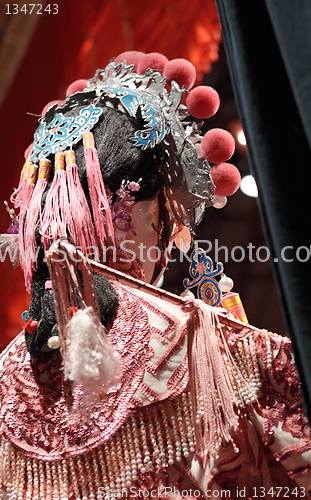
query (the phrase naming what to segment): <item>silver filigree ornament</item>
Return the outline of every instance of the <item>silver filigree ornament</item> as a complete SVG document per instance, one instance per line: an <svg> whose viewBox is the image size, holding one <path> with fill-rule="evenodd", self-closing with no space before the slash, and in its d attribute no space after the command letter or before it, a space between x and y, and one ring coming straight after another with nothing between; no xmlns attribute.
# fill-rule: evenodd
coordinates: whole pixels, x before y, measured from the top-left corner
<svg viewBox="0 0 311 500"><path fill-rule="evenodd" d="M133 73L134 65L127 66L124 60L117 64L110 62L104 70L98 70L95 75L88 83L90 90L95 88L99 98L107 100L120 110L119 104L132 116L137 117L139 109L141 116L145 122L144 129L136 132L132 140L136 146L145 149L160 143L163 153L165 166L164 175L166 191L172 211L177 221L191 228L202 220L206 206L211 206L212 192L215 188L210 175L209 163L203 158L198 159L195 149L190 139L198 129L196 123L189 127L189 122L183 122L189 115L185 106L179 104L186 90L172 80L170 92L165 89L166 80L161 74L148 69L144 75Z"/></svg>
<svg viewBox="0 0 311 500"><path fill-rule="evenodd" d="M91 130L100 119L103 106L111 106L144 123L142 129L136 131L132 140L134 145L144 150L158 146L162 149L163 163L162 171L164 176L165 190L173 213L177 221L191 228L201 221L206 207L211 205L212 193L215 187L212 181L208 162L203 158L198 159L195 148L190 140L197 129L195 125L189 127L189 122L184 121L188 115L185 106L179 106L186 89L172 80L170 92L165 89L166 80L161 74L148 69L143 76L134 73L134 65L127 66L124 60L117 64L111 61L104 70L97 70L94 77L88 81L88 85L85 90L67 97L58 109L56 104L49 110L41 121L34 137L34 145L29 158L34 164L53 153L70 148L81 140L84 133ZM65 116L79 106L81 108L78 116Z"/></svg>
<svg viewBox="0 0 311 500"><path fill-rule="evenodd" d="M149 96L147 92L142 96L141 90L131 89L125 89L122 87L105 86L101 88L102 92L102 97L105 93L110 99L117 99L131 117L137 117L138 110L140 107L141 116L145 123L144 129L136 131L132 140L135 146L140 147L144 150L150 147L154 148L156 144L160 144L164 138L169 132L169 128L162 111L160 107L150 94Z"/></svg>

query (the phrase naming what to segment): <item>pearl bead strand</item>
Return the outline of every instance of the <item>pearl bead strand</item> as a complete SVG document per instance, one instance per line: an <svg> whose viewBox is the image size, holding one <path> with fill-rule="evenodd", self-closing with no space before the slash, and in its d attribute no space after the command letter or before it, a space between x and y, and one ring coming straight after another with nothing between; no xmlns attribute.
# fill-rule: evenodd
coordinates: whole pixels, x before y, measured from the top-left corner
<svg viewBox="0 0 311 500"><path fill-rule="evenodd" d="M167 467L166 466L167 462L165 450L165 444L162 430L161 421L158 412L156 408L154 408L153 411L153 420L155 424L156 437L159 449L159 453L158 455L157 462L159 469Z"/></svg>
<svg viewBox="0 0 311 500"><path fill-rule="evenodd" d="M117 490L128 489L138 481L143 482L152 474L158 477L171 465L194 452L195 446L191 397L189 393L184 393L171 402L139 409L131 415L119 430L106 442L94 449L91 453L56 461L45 461L25 456L8 445L4 438L0 443L8 500L67 500L71 494L75 500L98 500L103 496L100 488L104 487L106 499L118 496Z"/></svg>

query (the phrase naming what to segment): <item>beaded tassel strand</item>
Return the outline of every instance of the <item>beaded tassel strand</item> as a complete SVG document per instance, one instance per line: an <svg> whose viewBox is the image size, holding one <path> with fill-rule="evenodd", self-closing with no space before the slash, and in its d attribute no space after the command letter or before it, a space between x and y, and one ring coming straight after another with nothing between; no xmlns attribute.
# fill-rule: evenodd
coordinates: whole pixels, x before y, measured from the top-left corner
<svg viewBox="0 0 311 500"><path fill-rule="evenodd" d="M109 440L87 454L56 461L45 461L27 457L17 451L2 439L1 444L1 458L5 475L3 479L9 500L69 500L100 500L105 490L105 497L113 498L118 491L128 491L132 485L141 485L152 476L161 474L168 467L189 457L194 451L194 432L192 420L191 400L189 394L184 393L172 402L149 408L137 410Z"/></svg>

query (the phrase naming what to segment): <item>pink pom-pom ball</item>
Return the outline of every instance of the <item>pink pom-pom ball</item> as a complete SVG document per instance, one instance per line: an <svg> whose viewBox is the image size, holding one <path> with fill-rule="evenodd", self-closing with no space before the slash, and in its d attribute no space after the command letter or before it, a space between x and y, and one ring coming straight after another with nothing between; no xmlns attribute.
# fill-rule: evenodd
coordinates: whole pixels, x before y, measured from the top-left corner
<svg viewBox="0 0 311 500"><path fill-rule="evenodd" d="M235 148L235 142L233 136L227 131L219 128L215 128L208 131L203 138L201 144L201 150L203 155L209 162L216 163L221 163L227 161L233 155Z"/></svg>
<svg viewBox="0 0 311 500"><path fill-rule="evenodd" d="M32 142L26 149L24 153L24 157L26 161L27 160L30 153L33 147L34 142L33 144Z"/></svg>
<svg viewBox="0 0 311 500"><path fill-rule="evenodd" d="M214 194L218 196L228 196L232 195L236 192L240 185L241 180L241 176L239 170L233 165L229 163L222 163L218 165L214 165L211 169L211 176L214 183L216 187Z"/></svg>
<svg viewBox="0 0 311 500"><path fill-rule="evenodd" d="M165 66L169 61L165 56L159 53L155 52L147 54L140 59L137 65L137 73L140 74L144 74L148 68L150 68L155 71L162 72Z"/></svg>
<svg viewBox="0 0 311 500"><path fill-rule="evenodd" d="M138 63L141 58L146 55L144 52L138 51L127 51L120 54L114 59L114 63L116 64L122 61L123 60L125 60L126 64L129 65L134 64L134 68L136 71L137 65Z"/></svg>
<svg viewBox="0 0 311 500"><path fill-rule="evenodd" d="M220 103L220 99L218 93L212 87L206 86L198 86L189 93L186 100L186 105L190 114L194 117L200 119L206 119L214 115L217 111L219 107Z"/></svg>
<svg viewBox="0 0 311 500"><path fill-rule="evenodd" d="M45 105L41 113L41 116L44 117L49 108L51 108L54 104L58 104L58 106L64 101L58 100L54 100L52 101L51 101Z"/></svg>
<svg viewBox="0 0 311 500"><path fill-rule="evenodd" d="M77 92L82 92L87 86L87 80L85 79L80 79L75 81L69 85L66 91L66 96L74 94Z"/></svg>
<svg viewBox="0 0 311 500"><path fill-rule="evenodd" d="M163 72L163 76L168 79L167 80L168 83L175 80L181 88L184 84L189 90L192 87L196 79L196 71L194 66L188 61L184 59L180 58L178 59L174 59L168 62L164 68Z"/></svg>

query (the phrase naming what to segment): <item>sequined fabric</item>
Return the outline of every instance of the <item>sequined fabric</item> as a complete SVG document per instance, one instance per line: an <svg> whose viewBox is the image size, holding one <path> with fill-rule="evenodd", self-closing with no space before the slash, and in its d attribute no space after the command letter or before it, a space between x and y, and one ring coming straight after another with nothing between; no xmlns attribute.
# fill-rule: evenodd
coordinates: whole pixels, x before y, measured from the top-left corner
<svg viewBox="0 0 311 500"><path fill-rule="evenodd" d="M239 429L234 438L239 452L235 453L232 446L224 449L217 460L212 463L205 471L206 489L216 487L220 490L230 490L231 498L239 498L238 491L245 491L245 498L289 498L311 498L311 444L309 423L304 413L297 372L291 350L291 343L289 339L264 331L250 332L247 327L239 331L228 329L227 334L232 353L239 367L249 373L250 382L256 380L256 373L260 374L254 385L257 389L257 400L241 406L241 416ZM259 372L249 369L252 362L257 358ZM255 351L249 347L254 343Z"/></svg>
<svg viewBox="0 0 311 500"><path fill-rule="evenodd" d="M122 374L119 384L111 389L98 400L92 403L80 386L73 393L70 384L64 381L61 366L61 359L55 356L48 361L41 359L35 359L31 361L25 347L24 335L20 334L11 344L2 356L0 376L1 380L0 391L2 434L17 448L36 458L58 459L78 454L89 450L109 439L124 422L134 407L164 400L183 391L189 381L186 358L186 316L176 308L170 309L170 316L133 294L124 287L116 285L119 302L118 314L109 333L109 338L121 358Z"/></svg>
<svg viewBox="0 0 311 500"><path fill-rule="evenodd" d="M118 285L120 309L109 335L112 343L123 355L123 379L97 407L92 408L82 419L83 395L80 390L72 399L70 387L63 381L59 358L54 358L48 366L36 360L32 365L26 354L23 337L19 336L1 357L2 434L0 456L0 468L2 472L2 490L7 492L9 500L98 500L102 498L143 498L208 497L285 499L311 498L311 443L309 426L303 411L299 385L289 340L263 330L222 328L235 364L229 363L223 350L223 362L235 391L240 386L236 396L239 427L232 433L233 441L221 449L217 457L210 456L206 468L196 450L195 428L203 417L204 405L199 398L195 421L192 412L193 403L188 387L186 316L178 308L165 303L160 307L160 300L153 298L146 302L143 291L132 292ZM70 411L74 402L80 407L80 420Z"/></svg>

